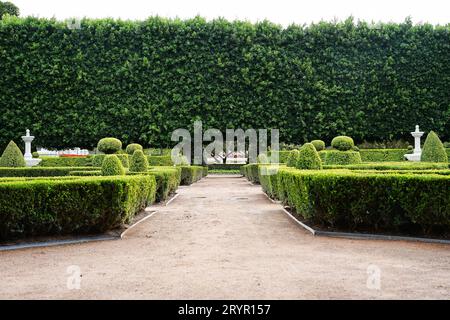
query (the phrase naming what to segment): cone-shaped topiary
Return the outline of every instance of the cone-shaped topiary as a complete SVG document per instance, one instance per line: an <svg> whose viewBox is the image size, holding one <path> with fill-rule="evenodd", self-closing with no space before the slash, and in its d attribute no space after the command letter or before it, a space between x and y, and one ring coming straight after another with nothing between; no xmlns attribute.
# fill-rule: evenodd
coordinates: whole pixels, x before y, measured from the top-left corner
<svg viewBox="0 0 450 320"><path fill-rule="evenodd" d="M321 140L314 140L310 142L313 144L317 151L321 151L325 149L325 142Z"/></svg>
<svg viewBox="0 0 450 320"><path fill-rule="evenodd" d="M352 138L347 136L338 136L332 139L331 146L336 149L342 151L346 151L352 149L354 145L354 142Z"/></svg>
<svg viewBox="0 0 450 320"><path fill-rule="evenodd" d="M430 131L425 141L422 152L421 157L421 161L428 162L448 162L448 157L444 146L436 133L432 131Z"/></svg>
<svg viewBox="0 0 450 320"><path fill-rule="evenodd" d="M142 145L135 143L131 144L129 144L126 148L126 153L130 155L133 155L136 150L140 150L143 151L143 149Z"/></svg>
<svg viewBox="0 0 450 320"><path fill-rule="evenodd" d="M299 154L299 150L293 149L295 150L290 151L290 152L287 159L286 165L289 167L295 167L298 159Z"/></svg>
<svg viewBox="0 0 450 320"><path fill-rule="evenodd" d="M295 167L299 169L307 169L318 170L322 169L322 162L320 157L317 151L312 143L306 143L300 148L298 158Z"/></svg>
<svg viewBox="0 0 450 320"><path fill-rule="evenodd" d="M119 140L115 138L104 138L100 140L99 141L97 147L98 151L102 152L106 154L113 154L121 150L122 148L122 142Z"/></svg>
<svg viewBox="0 0 450 320"><path fill-rule="evenodd" d="M1 158L0 159L0 167L25 167L26 165L26 161L25 163L24 157L18 146L16 145L14 141L10 141L3 153Z"/></svg>
<svg viewBox="0 0 450 320"><path fill-rule="evenodd" d="M130 169L129 167L130 172L147 172L149 166L147 157L144 154L142 150L135 150L131 158L130 165Z"/></svg>
<svg viewBox="0 0 450 320"><path fill-rule="evenodd" d="M107 155L103 161L102 165L102 169L101 171L103 176L108 176L123 175L125 174L125 170L119 158L115 155Z"/></svg>

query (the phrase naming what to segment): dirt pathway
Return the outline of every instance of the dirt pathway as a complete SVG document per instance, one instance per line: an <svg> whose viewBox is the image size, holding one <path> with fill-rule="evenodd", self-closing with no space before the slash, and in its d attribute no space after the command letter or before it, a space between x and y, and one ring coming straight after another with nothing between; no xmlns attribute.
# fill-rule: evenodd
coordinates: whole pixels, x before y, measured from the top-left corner
<svg viewBox="0 0 450 320"><path fill-rule="evenodd" d="M90 243L10 252L0 252L0 298L117 298L226 299L342 298L437 298L448 299L450 295L450 247L443 245L397 242L315 238L300 228L280 210L280 206L269 201L258 186L250 185L244 178L211 176L193 185L179 190L180 196L167 206L128 234L125 240ZM78 282L72 279L81 279L80 288L75 290ZM81 270L81 278L75 275Z"/></svg>

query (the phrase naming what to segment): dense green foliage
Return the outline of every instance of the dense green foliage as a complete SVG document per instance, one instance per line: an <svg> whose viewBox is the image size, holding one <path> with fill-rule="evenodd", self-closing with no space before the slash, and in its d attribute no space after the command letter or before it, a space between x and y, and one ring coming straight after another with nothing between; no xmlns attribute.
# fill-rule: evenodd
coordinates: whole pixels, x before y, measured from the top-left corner
<svg viewBox="0 0 450 320"><path fill-rule="evenodd" d="M287 163L289 155L290 155L291 150L280 150L282 151L277 151L278 155L278 163ZM275 151L270 151L269 154L271 158Z"/></svg>
<svg viewBox="0 0 450 320"><path fill-rule="evenodd" d="M81 20L81 29L68 29L66 23L48 19L10 17L0 21L0 111L0 146L19 136L26 125L35 133L39 145L50 147L64 147L68 146L93 147L101 137L116 136L125 143L137 142L147 146L169 146L171 132L178 127L192 129L193 119L202 119L204 128L281 128L280 140L287 143L303 143L319 136L326 141L339 134L351 135L356 141L380 139L410 138L411 125L419 122L422 126L436 130L446 140L450 139L449 110L450 64L450 26L414 25L410 22L381 24L355 23L351 19L335 23L322 22L308 26L290 26L285 28L269 23L230 22L220 19L208 22L199 17L186 21L151 18L145 21Z"/></svg>
<svg viewBox="0 0 450 320"><path fill-rule="evenodd" d="M326 145L324 141L320 140L314 140L310 142L313 144L317 151L321 151L325 149Z"/></svg>
<svg viewBox="0 0 450 320"><path fill-rule="evenodd" d="M113 154L118 152L122 150L122 143L119 139L110 137L106 138L103 138L98 141L97 147L98 151L102 152L106 154Z"/></svg>
<svg viewBox="0 0 450 320"><path fill-rule="evenodd" d="M322 169L322 162L320 157L316 149L312 143L306 143L300 148L299 152L295 166L298 169L319 170Z"/></svg>
<svg viewBox="0 0 450 320"><path fill-rule="evenodd" d="M450 164L442 163L413 162L390 162L370 163L366 163L347 165L331 165L325 164L323 169L335 169L344 168L354 170L418 170L441 169L448 169Z"/></svg>
<svg viewBox="0 0 450 320"><path fill-rule="evenodd" d="M325 159L324 163L327 165L341 165L358 164L362 163L361 156L359 152L350 150L346 151L329 150L325 154Z"/></svg>
<svg viewBox="0 0 450 320"><path fill-rule="evenodd" d="M119 158L115 155L106 155L106 156L102 164L101 171L103 176L110 176L123 175L125 174L125 170Z"/></svg>
<svg viewBox="0 0 450 320"><path fill-rule="evenodd" d="M107 155L103 154L98 154L100 155L94 155L92 161L92 166L97 167L101 167L104 160ZM129 158L128 154L115 154L119 159L124 167L127 168L129 167Z"/></svg>
<svg viewBox="0 0 450 320"><path fill-rule="evenodd" d="M289 167L295 167L298 161L299 153L300 153L299 150L298 150L295 149L290 151L287 159L286 164Z"/></svg>
<svg viewBox="0 0 450 320"><path fill-rule="evenodd" d="M336 149L341 151L345 151L350 150L354 147L354 142L352 138L347 136L336 136L331 142L331 146Z"/></svg>
<svg viewBox="0 0 450 320"><path fill-rule="evenodd" d="M6 14L14 16L19 16L20 12L19 8L11 2L7 1L0 1L0 21L4 15Z"/></svg>
<svg viewBox="0 0 450 320"><path fill-rule="evenodd" d="M0 159L0 167L25 167L26 165L26 161L25 163L24 157L21 151L14 141L10 141L3 153L1 158Z"/></svg>
<svg viewBox="0 0 450 320"><path fill-rule="evenodd" d="M63 176L67 176L73 171L78 170L87 171L91 171L97 169L93 167L77 167L76 169L72 167L26 167L8 168L0 167L0 177L40 177Z"/></svg>
<svg viewBox="0 0 450 320"><path fill-rule="evenodd" d="M134 143L133 144L129 144L126 148L126 150L127 154L132 156L136 150L140 150L143 151L143 149L142 145Z"/></svg>
<svg viewBox="0 0 450 320"><path fill-rule="evenodd" d="M91 156L83 157L60 157L48 156L44 156L39 158L43 160L39 163L40 168L41 167L80 167L91 166L92 164L92 158ZM101 166L101 164L98 165Z"/></svg>
<svg viewBox="0 0 450 320"><path fill-rule="evenodd" d="M153 202L155 198L156 182L153 176L124 177L74 177L53 179L49 178L43 178L7 180L0 179L0 240L9 239L13 237L40 236L95 232L102 232L119 226L123 223L127 223L138 212Z"/></svg>
<svg viewBox="0 0 450 320"><path fill-rule="evenodd" d="M207 173L207 167L197 166L180 166L181 170L181 185L189 185L198 181L208 174Z"/></svg>
<svg viewBox="0 0 450 320"><path fill-rule="evenodd" d="M148 161L150 166L173 166L174 164L171 158L171 156L148 156Z"/></svg>
<svg viewBox="0 0 450 320"><path fill-rule="evenodd" d="M450 198L447 193L450 188L450 176L429 173L425 174L364 172L344 170L325 170L315 171L280 168L275 176L260 177L263 189L272 197L282 199L284 203L289 205L304 219L317 225L328 226L350 230L392 230L399 231L406 227L410 230L420 228L423 233L448 233L450 229Z"/></svg>
<svg viewBox="0 0 450 320"><path fill-rule="evenodd" d="M404 161L405 159L404 155L410 151L407 149L360 149L360 154L362 162L391 162Z"/></svg>
<svg viewBox="0 0 450 320"><path fill-rule="evenodd" d="M144 154L142 150L136 149L133 154L130 161L130 166L129 168L130 172L145 172L148 170L149 166L147 157Z"/></svg>
<svg viewBox="0 0 450 320"><path fill-rule="evenodd" d="M449 160L445 149L441 141L436 133L432 131L430 131L425 141L422 152L421 157L421 161L430 162L448 162Z"/></svg>

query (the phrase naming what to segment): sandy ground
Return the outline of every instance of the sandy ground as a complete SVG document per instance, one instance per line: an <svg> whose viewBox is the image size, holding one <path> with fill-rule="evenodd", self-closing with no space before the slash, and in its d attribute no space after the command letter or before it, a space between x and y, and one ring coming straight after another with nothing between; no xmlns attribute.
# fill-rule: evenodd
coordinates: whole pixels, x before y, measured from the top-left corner
<svg viewBox="0 0 450 320"><path fill-rule="evenodd" d="M385 299L450 298L450 246L443 245L400 242L336 239L313 237L301 228L280 210L280 205L271 203L258 186L250 185L244 178L211 176L193 185L179 190L180 196L149 219L128 233L126 239L18 251L0 252L0 298L124 299L158 298L163 299L337 299Z"/></svg>

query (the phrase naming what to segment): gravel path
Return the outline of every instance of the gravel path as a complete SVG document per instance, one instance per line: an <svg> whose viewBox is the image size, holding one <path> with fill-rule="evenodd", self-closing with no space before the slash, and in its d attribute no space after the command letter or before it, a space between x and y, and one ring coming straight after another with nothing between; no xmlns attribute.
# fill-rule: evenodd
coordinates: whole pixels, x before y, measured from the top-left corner
<svg viewBox="0 0 450 320"><path fill-rule="evenodd" d="M258 186L251 185L243 178L220 176L210 176L191 186L179 188L180 197L128 233L126 239L121 240L4 252L0 252L0 298L4 298L123 299L155 298L186 299L312 299L323 298L328 299L433 298L448 299L450 295L450 246L417 243L337 239L314 237L302 229L280 210L280 206L269 201ZM82 276L76 276L79 269Z"/></svg>

